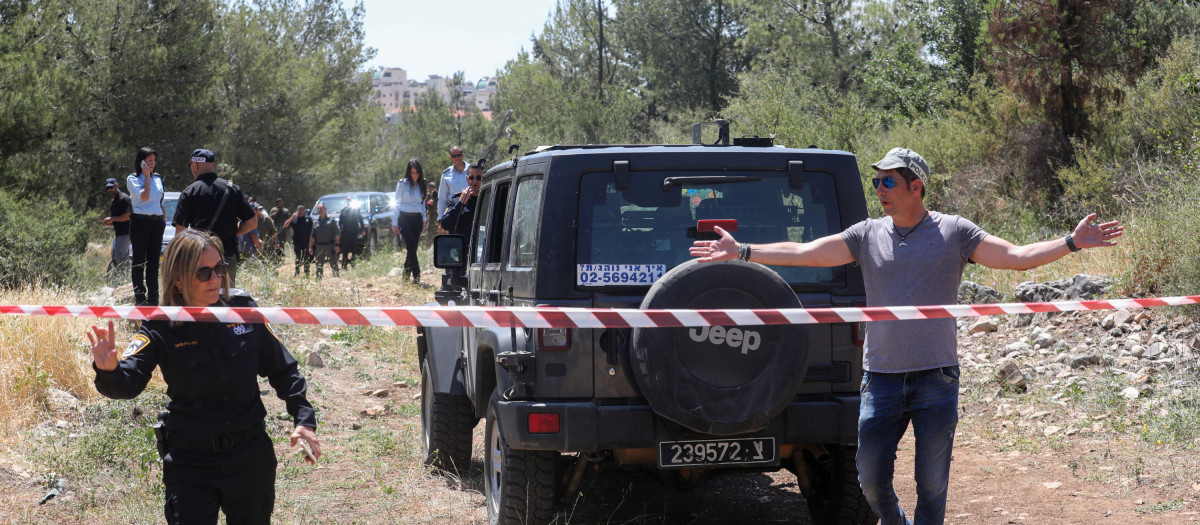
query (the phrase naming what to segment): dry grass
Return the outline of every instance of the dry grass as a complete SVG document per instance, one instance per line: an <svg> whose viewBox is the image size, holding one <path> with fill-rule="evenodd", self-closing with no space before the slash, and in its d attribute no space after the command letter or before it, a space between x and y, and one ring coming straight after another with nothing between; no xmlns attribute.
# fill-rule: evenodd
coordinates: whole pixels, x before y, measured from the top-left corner
<svg viewBox="0 0 1200 525"><path fill-rule="evenodd" d="M976 264L968 265L962 279L995 288L1006 296L1005 302L1012 300L1012 295L1018 284L1026 282L1044 282L1070 278L1078 274L1086 274L1119 279L1128 272L1128 263L1132 258L1132 254L1140 247L1136 241L1131 242L1132 237L1124 237L1119 239L1118 245L1111 248L1091 249L1072 254L1050 264L1024 271L1000 270L989 268Z"/></svg>

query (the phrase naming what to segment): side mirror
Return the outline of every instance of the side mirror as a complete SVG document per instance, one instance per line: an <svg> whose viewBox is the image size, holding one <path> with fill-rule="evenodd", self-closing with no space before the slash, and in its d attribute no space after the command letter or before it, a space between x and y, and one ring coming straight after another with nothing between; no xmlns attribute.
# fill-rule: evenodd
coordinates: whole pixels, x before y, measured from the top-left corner
<svg viewBox="0 0 1200 525"><path fill-rule="evenodd" d="M434 266L443 269L464 269L466 266L466 238L461 235L437 235L434 239Z"/></svg>

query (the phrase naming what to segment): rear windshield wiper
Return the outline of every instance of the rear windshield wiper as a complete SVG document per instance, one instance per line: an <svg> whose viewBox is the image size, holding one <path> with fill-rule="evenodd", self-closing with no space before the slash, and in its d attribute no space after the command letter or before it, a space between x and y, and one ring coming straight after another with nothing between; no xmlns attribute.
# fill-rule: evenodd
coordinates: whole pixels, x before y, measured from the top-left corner
<svg viewBox="0 0 1200 525"><path fill-rule="evenodd" d="M669 190L675 187L718 184L731 183L753 182L761 180L761 177L749 176L694 176L668 177L663 180L663 190Z"/></svg>

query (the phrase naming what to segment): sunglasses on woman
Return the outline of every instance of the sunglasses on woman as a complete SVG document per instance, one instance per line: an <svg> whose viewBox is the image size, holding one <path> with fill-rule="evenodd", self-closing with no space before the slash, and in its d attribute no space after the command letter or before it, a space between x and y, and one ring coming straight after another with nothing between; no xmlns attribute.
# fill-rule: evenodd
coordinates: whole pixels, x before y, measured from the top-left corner
<svg viewBox="0 0 1200 525"><path fill-rule="evenodd" d="M223 262L215 266L209 267L201 267L196 270L196 276L200 282L208 282L214 274L219 278L222 278L226 276L228 272L228 264Z"/></svg>
<svg viewBox="0 0 1200 525"><path fill-rule="evenodd" d="M872 179L872 183L875 189L879 188L881 184L888 189L893 189L896 185L896 181L895 177L889 175L884 177Z"/></svg>

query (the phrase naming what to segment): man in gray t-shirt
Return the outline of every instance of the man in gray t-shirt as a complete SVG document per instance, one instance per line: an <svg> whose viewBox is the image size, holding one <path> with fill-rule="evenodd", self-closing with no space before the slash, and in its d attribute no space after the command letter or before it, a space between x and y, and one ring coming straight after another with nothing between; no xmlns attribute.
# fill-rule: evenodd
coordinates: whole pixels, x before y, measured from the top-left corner
<svg viewBox="0 0 1200 525"><path fill-rule="evenodd" d="M1095 225L1096 214L1087 215L1067 237L1020 246L989 234L965 218L926 210L923 199L930 171L925 159L907 148L894 148L880 161L870 167L878 171L872 182L886 217L859 222L842 232L807 243L785 242L752 245L738 242L719 226L720 241L696 241L689 252L703 262L739 259L770 265L829 267L856 262L862 267L868 306L907 306L955 304L965 264L972 262L999 269L1027 269L1046 264L1080 249L1113 246L1124 229L1115 221ZM955 321L948 319L883 321L868 323L864 352L864 370L859 422L859 444L856 458L863 494L883 525L910 523L899 505L892 481L897 445L911 422L915 438L916 524L942 523L944 519L953 436L957 422L958 379L959 375Z"/></svg>

